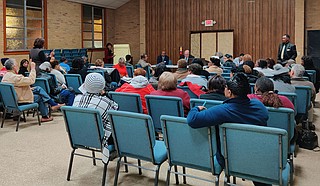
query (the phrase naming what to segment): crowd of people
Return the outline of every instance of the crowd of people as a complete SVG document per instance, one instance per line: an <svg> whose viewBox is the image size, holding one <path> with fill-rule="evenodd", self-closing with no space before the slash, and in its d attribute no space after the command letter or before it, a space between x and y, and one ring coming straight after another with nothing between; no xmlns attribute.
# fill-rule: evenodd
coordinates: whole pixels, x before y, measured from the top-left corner
<svg viewBox="0 0 320 186"><path fill-rule="evenodd" d="M254 125L267 126L268 112L265 106L278 108L283 107L295 110L293 103L286 97L276 94L280 92L295 92L295 86L309 86L312 90L311 105L308 117L310 126L314 129L313 120L313 105L315 101L316 94L319 90L320 76L319 71L314 65L310 56L302 56L302 64L295 64L296 53L294 45L290 43L290 36L284 35L280 45L278 59L274 60L270 58L258 60L254 63L250 54L241 54L233 60L233 56L229 54L224 55L220 52L214 54L205 65L202 60L191 55L187 49L177 62L177 68L174 73L166 67L171 60L164 50L157 58L157 65L151 72L155 77L155 81L151 83L146 75L146 70L151 70L151 64L148 60L148 54L142 54L140 59L137 63L137 67L134 71L134 76L129 79L126 66L134 64L131 56L120 57L117 64L113 65L114 69L111 73L105 70L104 64L113 64L114 56L111 43L108 43L104 59L96 59L94 68L90 68L83 58L74 58L70 67L66 58L62 58L59 62L54 59L54 51L46 57L42 50L45 41L39 37L34 43L34 47L30 52L30 60L24 59L19 64L13 59L7 59L1 60L4 67L0 72L0 76L3 76L2 82L10 83L14 85L17 95L19 104L35 102L39 104L39 108L42 116L41 122L51 121L53 117L48 115L49 108L56 110L65 105L98 109L101 113L105 131L104 146L112 143L110 123L107 113L108 110L118 110L118 105L107 95L113 81L116 85L113 91L119 92L138 93L141 97L143 113L147 114L145 95L175 96L181 98L183 102L184 112L190 127L195 128L220 125L226 122L247 123ZM201 99L224 101L223 104L208 109L203 106L190 108L190 95L178 87L184 84ZM82 86L85 93L76 96L71 87L67 87L64 74L80 74L84 83ZM33 86L37 76L48 80L51 92L45 92L41 87ZM305 70L316 70L316 82L311 82L303 76L309 77ZM230 78L229 82L221 75L225 69L230 69ZM103 70L103 75L94 71L89 72L88 69ZM254 92L250 92L250 83L255 83ZM48 73L55 74L57 85L52 78ZM109 158L109 153L105 147L104 155ZM219 162L223 167L224 161L220 156Z"/></svg>

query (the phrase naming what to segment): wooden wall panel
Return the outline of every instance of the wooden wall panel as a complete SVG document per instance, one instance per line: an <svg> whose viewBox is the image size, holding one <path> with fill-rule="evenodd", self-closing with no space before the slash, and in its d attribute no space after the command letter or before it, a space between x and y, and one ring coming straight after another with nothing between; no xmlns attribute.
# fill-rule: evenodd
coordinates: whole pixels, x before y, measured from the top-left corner
<svg viewBox="0 0 320 186"><path fill-rule="evenodd" d="M276 58L278 45L281 41L281 36L285 33L291 34L291 39L294 43L295 8L294 10L295 0L202 0L146 0L146 52L150 55L149 59L151 63L156 63L156 57L160 54L161 50L166 50L169 56L175 64L179 57L179 46L183 46L183 50L190 49L190 31L203 31L234 30L234 56L244 53L248 53L252 55L254 59L270 57ZM200 23L206 19L213 19L218 23L212 27L206 27Z"/></svg>

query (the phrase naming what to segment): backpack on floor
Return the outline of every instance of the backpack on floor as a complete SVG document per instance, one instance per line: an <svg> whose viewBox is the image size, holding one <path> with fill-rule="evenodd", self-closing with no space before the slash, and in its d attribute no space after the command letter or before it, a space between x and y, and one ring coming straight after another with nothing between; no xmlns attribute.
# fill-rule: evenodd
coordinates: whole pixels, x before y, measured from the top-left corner
<svg viewBox="0 0 320 186"><path fill-rule="evenodd" d="M298 131L298 135L297 144L300 146L298 147L304 148L310 150L314 150L317 146L318 148L318 138L317 134L313 131L306 129L302 129Z"/></svg>

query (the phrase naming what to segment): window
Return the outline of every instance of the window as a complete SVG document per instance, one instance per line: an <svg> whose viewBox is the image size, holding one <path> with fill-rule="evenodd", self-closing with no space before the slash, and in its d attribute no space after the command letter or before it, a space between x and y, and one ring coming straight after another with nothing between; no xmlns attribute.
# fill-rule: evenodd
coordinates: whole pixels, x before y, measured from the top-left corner
<svg viewBox="0 0 320 186"><path fill-rule="evenodd" d="M44 0L6 0L5 3L6 7L5 12L6 19L5 26L5 51L24 51L33 48L33 43L36 38L40 37L44 38L45 35L44 30Z"/></svg>
<svg viewBox="0 0 320 186"><path fill-rule="evenodd" d="M83 47L86 48L101 48L103 47L104 29L104 21L103 16L104 18L104 12L103 8L100 8L92 6L87 5L83 5L82 8L82 29Z"/></svg>

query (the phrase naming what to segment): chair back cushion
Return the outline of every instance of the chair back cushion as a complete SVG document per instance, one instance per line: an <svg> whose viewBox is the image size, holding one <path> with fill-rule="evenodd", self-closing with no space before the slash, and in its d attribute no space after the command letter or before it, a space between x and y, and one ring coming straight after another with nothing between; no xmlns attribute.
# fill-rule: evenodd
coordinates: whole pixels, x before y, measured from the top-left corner
<svg viewBox="0 0 320 186"><path fill-rule="evenodd" d="M112 99L118 104L119 108L119 110L124 111L139 113L143 113L141 99L140 95L135 93L118 92L114 92L110 91L109 94Z"/></svg>
<svg viewBox="0 0 320 186"><path fill-rule="evenodd" d="M8 109L18 109L17 96L13 85L11 84L4 83L0 83L0 92L1 94L4 107Z"/></svg>

